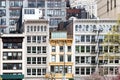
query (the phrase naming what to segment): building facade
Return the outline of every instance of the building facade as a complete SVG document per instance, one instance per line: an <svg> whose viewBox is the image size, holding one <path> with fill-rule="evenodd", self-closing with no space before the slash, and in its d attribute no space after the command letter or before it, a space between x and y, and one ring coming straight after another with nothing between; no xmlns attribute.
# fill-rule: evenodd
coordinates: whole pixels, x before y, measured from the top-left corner
<svg viewBox="0 0 120 80"><path fill-rule="evenodd" d="M47 20L48 18L50 23L51 28L56 28L58 23L63 20L66 20L66 4L65 0L16 0L18 1L14 0L1 0L0 3L0 22L1 32L4 33L9 33L9 31L15 27L15 25L19 18L21 13L21 9L22 7L25 8L41 8L43 11L43 15Z"/></svg>
<svg viewBox="0 0 120 80"><path fill-rule="evenodd" d="M49 61L49 67L48 65L49 69L49 73L46 74L46 77L49 79L51 79L51 74L53 75L52 78L56 80L61 80L65 78L67 78L64 80L68 80L69 78L73 78L73 74L74 76L73 71L74 73L73 67L74 63L73 62L73 51L72 44L73 46L72 41L73 43L72 37L68 37L67 34L67 32L51 32L50 44L50 48Z"/></svg>
<svg viewBox="0 0 120 80"><path fill-rule="evenodd" d="M75 57L75 64L74 68L75 68L74 76L75 80L84 80L88 77L89 79L91 74L92 75L96 70L101 71L103 72L101 73L105 75L103 76L108 80L107 78L112 77L114 77L118 72L118 67L120 66L119 64L120 62L118 58L120 57L119 54L119 52L115 52L111 50L114 49L112 48L116 46L117 49L118 45L118 44L115 43L112 45L109 44L111 43L104 43L104 39L105 39L107 34L111 31L113 26L116 25L118 25L116 20L83 20L75 19L77 20L73 20L73 34L74 38L73 41L74 47L72 47L76 50L74 50L75 54L74 59ZM110 58L111 56L113 57L112 59ZM114 46L112 47L110 46Z"/></svg>
<svg viewBox="0 0 120 80"><path fill-rule="evenodd" d="M86 9L84 10L88 13L86 13L87 17L87 19L93 19L97 18L97 5L95 1L96 0L70 0L70 2L71 8L84 9ZM81 11L81 13L82 13L82 12Z"/></svg>
<svg viewBox="0 0 120 80"><path fill-rule="evenodd" d="M3 80L22 80L24 79L24 75L25 67L24 68L25 64L25 58L24 47L25 49L24 44L25 44L24 35L22 34L3 34L2 36L1 34L0 43L0 76L2 79Z"/></svg>
<svg viewBox="0 0 120 80"><path fill-rule="evenodd" d="M101 18L105 18L114 19L118 19L118 18L120 14L120 10L119 12L120 8L120 2L119 4L120 0L98 0L97 2L97 6L98 10L97 8L98 13L98 17Z"/></svg>
<svg viewBox="0 0 120 80"><path fill-rule="evenodd" d="M26 57L25 62L26 64L24 65L25 69L25 80L45 80L45 75L48 71L48 59L49 49L48 51L49 47L48 45L49 41L49 28L48 21L44 19L39 19L41 20L28 20L24 22L24 25L25 43L26 41L25 46L25 55Z"/></svg>

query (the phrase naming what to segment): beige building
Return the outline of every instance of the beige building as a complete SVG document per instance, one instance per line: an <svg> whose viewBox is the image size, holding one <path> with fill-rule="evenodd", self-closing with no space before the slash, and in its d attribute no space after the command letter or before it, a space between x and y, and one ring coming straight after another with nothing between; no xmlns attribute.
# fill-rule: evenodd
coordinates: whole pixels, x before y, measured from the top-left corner
<svg viewBox="0 0 120 80"><path fill-rule="evenodd" d="M98 13L98 17L101 18L107 18L114 19L118 19L118 15L120 14L120 0L98 0L97 2L97 6L98 10L97 8Z"/></svg>
<svg viewBox="0 0 120 80"><path fill-rule="evenodd" d="M73 40L72 37L68 37L67 32L51 32L51 37L49 41L50 41L50 45L49 47L50 51L49 54L50 52L49 57L49 71L46 75L46 79L47 78L51 80L55 79L56 80L63 80L61 79L67 80L71 78L73 78L73 72L74 72L73 68L74 70L73 65L74 64L73 61L74 63L73 58L73 49L72 47L73 43L72 45Z"/></svg>

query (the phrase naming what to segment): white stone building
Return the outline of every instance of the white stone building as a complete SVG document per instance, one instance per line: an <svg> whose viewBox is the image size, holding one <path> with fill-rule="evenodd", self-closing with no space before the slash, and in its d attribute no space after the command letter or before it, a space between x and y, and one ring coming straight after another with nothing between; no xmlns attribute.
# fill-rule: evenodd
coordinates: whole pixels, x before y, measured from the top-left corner
<svg viewBox="0 0 120 80"><path fill-rule="evenodd" d="M25 53L24 55L26 56L25 61L26 65L24 65L25 69L25 80L45 80L45 75L48 71L48 59L49 49L48 51L49 47L48 45L49 41L49 28L48 21L44 19L40 19L38 20L28 20L24 22L24 28L25 32L24 30L25 38Z"/></svg>
<svg viewBox="0 0 120 80"><path fill-rule="evenodd" d="M24 47L25 42L24 35L22 34L1 34L0 37L0 76L2 79L3 80L22 80L24 79L24 75L25 67L24 68L25 64L25 51L24 53L25 45Z"/></svg>
<svg viewBox="0 0 120 80"><path fill-rule="evenodd" d="M120 54L119 56L119 51L117 52L112 51L113 47L112 49L110 46L110 44L106 43L105 45L103 42L105 38L106 34L108 34L109 31L113 29L111 28L115 25L118 25L116 20L93 20L85 19L87 20L74 19L73 22L73 32L74 40L73 38L75 57L74 55L75 61L75 71L74 76L75 80L85 80L85 78L89 76L95 72L96 70L96 69L103 72L105 78L112 77L116 75L117 74L120 61L119 60ZM112 46L116 47L117 49L118 45L119 44L113 44ZM96 66L97 64L97 59L98 61L98 67ZM99 43L97 43L98 40L96 39L99 39ZM98 57L97 54L97 53L99 53ZM109 57L113 57L112 59ZM96 32L99 31L101 32Z"/></svg>

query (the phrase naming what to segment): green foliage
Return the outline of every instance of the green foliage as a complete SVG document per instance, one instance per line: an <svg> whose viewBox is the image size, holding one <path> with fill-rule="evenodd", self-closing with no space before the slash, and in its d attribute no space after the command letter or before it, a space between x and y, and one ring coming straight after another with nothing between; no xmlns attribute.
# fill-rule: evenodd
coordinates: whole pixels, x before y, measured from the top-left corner
<svg viewBox="0 0 120 80"><path fill-rule="evenodd" d="M75 80L73 78L69 78L69 80Z"/></svg>

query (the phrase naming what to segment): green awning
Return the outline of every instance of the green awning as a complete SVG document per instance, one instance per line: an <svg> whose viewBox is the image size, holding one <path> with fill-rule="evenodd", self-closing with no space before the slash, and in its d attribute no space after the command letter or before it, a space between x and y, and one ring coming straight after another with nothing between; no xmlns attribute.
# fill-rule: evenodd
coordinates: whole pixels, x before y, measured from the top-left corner
<svg viewBox="0 0 120 80"><path fill-rule="evenodd" d="M16 75L6 74L2 74L4 75L0 75L2 79L23 79L24 77L24 75Z"/></svg>

